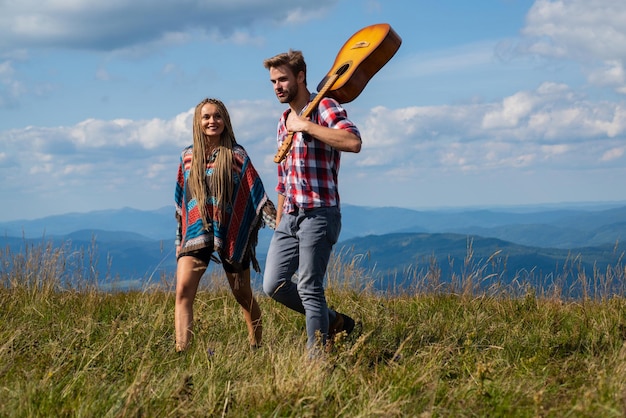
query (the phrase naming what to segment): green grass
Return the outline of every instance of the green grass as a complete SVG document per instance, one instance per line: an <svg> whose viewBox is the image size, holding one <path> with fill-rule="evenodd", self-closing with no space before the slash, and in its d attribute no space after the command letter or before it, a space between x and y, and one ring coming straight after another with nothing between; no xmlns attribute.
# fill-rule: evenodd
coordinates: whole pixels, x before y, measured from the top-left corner
<svg viewBox="0 0 626 418"><path fill-rule="evenodd" d="M325 359L310 361L304 351L306 339L303 318L262 295L257 295L263 312L264 344L259 351L250 351L242 316L221 275L207 277L195 303L195 339L188 353L174 353L173 318L174 306L173 277L161 277L162 286L141 291L99 292L81 268L77 268L63 249L43 246L17 254L0 250L0 416L15 417L45 416L118 417L158 416L295 417L387 417L399 416L436 417L620 417L626 415L626 298L593 292L578 300L568 300L537 289L479 291L460 280L456 286L436 286L428 276L429 286L416 285L414 291L391 296L374 293L368 286L368 272L357 270L349 260L333 259L329 273L328 303L360 321L353 335L340 340ZM624 280L624 266L614 266L610 280ZM471 279L480 282L480 269L474 269ZM70 276L77 284L70 287L63 285Z"/></svg>

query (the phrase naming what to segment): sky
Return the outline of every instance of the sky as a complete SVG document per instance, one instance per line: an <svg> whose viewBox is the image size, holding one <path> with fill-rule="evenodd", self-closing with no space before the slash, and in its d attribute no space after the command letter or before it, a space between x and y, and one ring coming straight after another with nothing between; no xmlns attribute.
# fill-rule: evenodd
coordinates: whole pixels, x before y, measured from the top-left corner
<svg viewBox="0 0 626 418"><path fill-rule="evenodd" d="M41 218L50 215L130 207L146 211L172 205L180 151L191 142L191 124L194 106L207 96L221 99L228 106L238 142L246 148L271 198L276 201L275 128L284 106L277 101L262 60L292 48L302 50L308 65L308 85L313 91L330 69L338 53L350 36L366 26L387 22L403 41L397 53L368 83L360 96L343 106L362 133L363 146L360 154L343 153L339 184L342 203L366 206L392 206L419 209L541 205L574 202L626 202L626 2L611 0L487 0L476 2L464 0L318 0L314 2L299 0L95 0L0 0L0 221Z"/></svg>

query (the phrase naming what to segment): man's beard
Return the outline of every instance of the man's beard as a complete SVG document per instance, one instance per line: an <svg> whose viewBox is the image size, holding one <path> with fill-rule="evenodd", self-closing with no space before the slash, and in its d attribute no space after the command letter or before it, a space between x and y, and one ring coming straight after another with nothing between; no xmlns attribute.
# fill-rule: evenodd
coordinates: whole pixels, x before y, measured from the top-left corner
<svg viewBox="0 0 626 418"><path fill-rule="evenodd" d="M280 102L283 103L290 103L294 100L298 93L298 86L294 86L293 88L286 91L287 95L281 98L280 97Z"/></svg>

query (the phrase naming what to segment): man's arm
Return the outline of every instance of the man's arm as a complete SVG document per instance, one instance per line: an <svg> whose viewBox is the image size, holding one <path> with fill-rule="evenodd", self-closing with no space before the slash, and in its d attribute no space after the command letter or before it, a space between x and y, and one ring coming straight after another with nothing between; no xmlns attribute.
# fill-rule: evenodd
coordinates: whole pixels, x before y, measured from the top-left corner
<svg viewBox="0 0 626 418"><path fill-rule="evenodd" d="M278 227L279 224L282 216L283 206L285 198L285 196L284 195L279 193L278 195L276 209L276 226Z"/></svg>
<svg viewBox="0 0 626 418"><path fill-rule="evenodd" d="M358 153L361 149L361 139L352 132L344 129L335 129L319 125L307 119L301 117L293 112L291 112L287 120L287 129L292 132L302 132L308 134L340 151Z"/></svg>

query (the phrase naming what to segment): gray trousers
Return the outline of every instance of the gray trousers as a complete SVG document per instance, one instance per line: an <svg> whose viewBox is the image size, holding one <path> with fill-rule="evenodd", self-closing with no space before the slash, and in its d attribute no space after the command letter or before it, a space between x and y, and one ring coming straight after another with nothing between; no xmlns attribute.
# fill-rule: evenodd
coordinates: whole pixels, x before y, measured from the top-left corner
<svg viewBox="0 0 626 418"><path fill-rule="evenodd" d="M308 210L300 210L291 214L284 212L275 231L270 244L265 265L263 289L267 295L291 309L305 315L307 336L307 347L311 349L317 344L325 344L330 322L335 319L336 313L328 309L324 289L324 279L333 245L337 242L341 228L341 214L338 207L327 207ZM297 283L292 282L292 276L297 272Z"/></svg>

